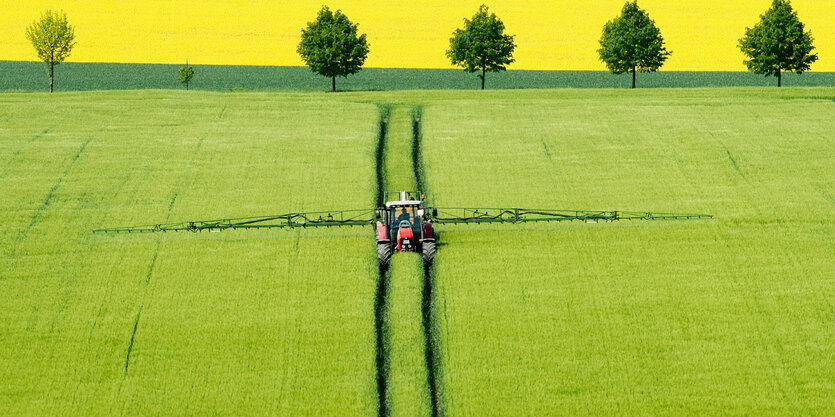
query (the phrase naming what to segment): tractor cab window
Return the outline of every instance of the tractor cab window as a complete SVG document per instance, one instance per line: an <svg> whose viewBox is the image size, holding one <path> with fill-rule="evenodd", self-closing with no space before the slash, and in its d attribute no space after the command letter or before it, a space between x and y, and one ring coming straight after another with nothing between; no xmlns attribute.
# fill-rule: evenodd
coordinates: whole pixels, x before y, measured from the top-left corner
<svg viewBox="0 0 835 417"><path fill-rule="evenodd" d="M403 220L407 221L411 224L415 224L417 212L417 208L414 206L400 206L398 207L392 207L390 213L392 220L392 225L399 225Z"/></svg>

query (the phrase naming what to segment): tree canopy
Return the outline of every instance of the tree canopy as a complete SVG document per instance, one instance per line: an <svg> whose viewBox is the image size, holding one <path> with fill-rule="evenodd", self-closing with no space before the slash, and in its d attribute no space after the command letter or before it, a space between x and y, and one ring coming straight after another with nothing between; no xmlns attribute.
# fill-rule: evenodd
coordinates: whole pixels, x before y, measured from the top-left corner
<svg viewBox="0 0 835 417"><path fill-rule="evenodd" d="M58 12L48 10L42 14L40 19L33 22L26 30L26 36L34 46L39 58L47 64L47 71L50 81L50 92L53 92L54 76L54 66L64 61L69 55L72 49L75 45L74 36L74 30L73 26L69 25L66 13L62 11Z"/></svg>
<svg viewBox="0 0 835 417"><path fill-rule="evenodd" d="M346 77L361 70L369 52L369 45L364 34L358 36L358 25L353 23L339 10L332 12L326 5L319 11L315 21L308 23L306 28L302 29L301 41L297 49L304 62L315 73L332 78L332 90L336 92L336 76Z"/></svg>
<svg viewBox="0 0 835 417"><path fill-rule="evenodd" d="M794 71L799 74L809 69L811 64L815 62L818 58L817 54L810 53L815 48L812 44L813 40L810 31L804 31L804 26L793 9L789 0L773 0L772 7L760 16L760 20L753 28L746 28L744 36L739 40L739 48L749 59L743 61L749 71L767 76L777 75L778 87L782 85L782 70Z"/></svg>
<svg viewBox="0 0 835 417"><path fill-rule="evenodd" d="M636 88L636 71L645 72L655 72L661 67L672 52L667 50L659 30L646 11L638 7L637 1L627 1L623 7L621 15L605 24L603 30L598 51L600 58L613 74L632 73L632 88Z"/></svg>
<svg viewBox="0 0 835 417"><path fill-rule="evenodd" d="M189 88L189 84L193 77L194 73L193 67L188 65L188 62L186 62L186 66L180 67L178 77L178 81L185 84L187 91Z"/></svg>
<svg viewBox="0 0 835 417"><path fill-rule="evenodd" d="M481 89L485 88L486 72L492 72L505 71L508 64L514 62L512 55L515 48L514 36L504 34L505 27L503 22L493 13L488 13L488 7L482 4L477 12L470 20L464 19L464 28L455 30L450 40L450 49L445 53L454 65L463 67L464 71L471 73L480 71Z"/></svg>

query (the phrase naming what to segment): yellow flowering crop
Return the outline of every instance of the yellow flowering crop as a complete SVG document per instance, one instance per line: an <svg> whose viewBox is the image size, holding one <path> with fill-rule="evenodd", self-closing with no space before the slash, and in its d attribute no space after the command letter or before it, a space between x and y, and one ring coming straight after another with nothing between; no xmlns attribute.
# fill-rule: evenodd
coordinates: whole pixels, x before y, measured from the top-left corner
<svg viewBox="0 0 835 417"><path fill-rule="evenodd" d="M0 60L37 60L33 50L24 37L24 28L48 9L64 9L76 30L77 46L68 61L89 62L179 63L186 61L202 64L303 65L295 51L302 27L311 20L324 2L282 0L206 0L199 1L137 0L29 0L4 6L0 18ZM603 23L618 15L624 0L497 0L486 3L504 21L508 32L516 35L517 47L513 69L604 70L596 52ZM341 9L368 35L371 51L366 66L377 67L445 68L451 66L444 54L453 30L462 25L463 18L472 16L483 0L448 1L424 0L382 2L338 0L326 3L333 9ZM746 26L752 26L770 5L770 0L641 0L638 4L655 20L673 54L662 70L711 70L744 71L743 58L736 45ZM794 0L792 4L813 35L820 60L811 67L815 71L835 71L835 0Z"/></svg>

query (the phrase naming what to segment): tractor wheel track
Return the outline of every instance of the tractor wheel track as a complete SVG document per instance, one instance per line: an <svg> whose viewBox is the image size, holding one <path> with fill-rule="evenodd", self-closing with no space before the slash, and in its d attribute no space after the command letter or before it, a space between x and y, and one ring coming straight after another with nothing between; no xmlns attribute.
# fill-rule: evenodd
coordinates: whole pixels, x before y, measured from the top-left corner
<svg viewBox="0 0 835 417"><path fill-rule="evenodd" d="M389 282L388 263L379 263L375 295L374 310L376 386L378 401L378 417L388 417L390 414L388 396L389 364L389 345L388 302ZM379 130L375 148L376 196L376 205L381 207L385 199L385 146L391 109L390 105L379 105ZM391 247L387 256L391 256Z"/></svg>
<svg viewBox="0 0 835 417"><path fill-rule="evenodd" d="M421 294L421 322L423 337L423 353L427 374L426 386L429 394L431 415L435 417L444 416L445 402L442 383L442 366L436 294L436 272L433 266L437 248L433 242L424 244L431 245L423 252L423 282ZM391 340L389 317L390 308L389 297L391 276L389 262L380 262L378 268L374 307L375 323L375 343L376 385L378 400L378 417L387 417L391 415L391 407L389 395ZM379 129L375 148L376 196L377 206L382 206L385 201L386 178L385 173L386 145L391 114L391 105L379 104ZM426 192L425 174L423 169L421 148L422 136L422 107L418 106L411 109L411 159L415 183L419 191ZM391 246L381 248L378 244L378 259L383 259L380 254L381 249L386 260L393 254Z"/></svg>
<svg viewBox="0 0 835 417"><path fill-rule="evenodd" d="M422 322L424 337L424 353L427 372L427 384L430 396L432 417L439 417L445 415L442 375L440 340L436 306L436 271L434 264L437 248L435 242L425 242L422 255L424 260L423 265L422 316ZM421 106L417 106L411 111L412 123L412 160L415 182L420 192L428 193L422 155L422 124L423 110Z"/></svg>

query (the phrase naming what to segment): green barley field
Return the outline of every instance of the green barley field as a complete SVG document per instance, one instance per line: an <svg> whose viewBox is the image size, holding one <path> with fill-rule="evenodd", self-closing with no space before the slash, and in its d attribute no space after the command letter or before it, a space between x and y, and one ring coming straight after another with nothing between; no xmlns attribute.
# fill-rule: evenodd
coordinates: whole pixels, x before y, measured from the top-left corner
<svg viewBox="0 0 835 417"><path fill-rule="evenodd" d="M128 91L0 94L0 397L4 415L244 415L459 416L620 415L710 415L827 416L835 413L835 130L835 87L615 90L411 91L338 93ZM281 230L242 230L219 233L91 234L100 227L374 206L379 192L422 184L430 205L711 213L713 220L436 227L440 241L434 266L425 270L417 254L395 253L388 271L378 267L371 227Z"/></svg>
<svg viewBox="0 0 835 417"><path fill-rule="evenodd" d="M177 79L179 68L184 64L89 63L79 62L67 62L56 67L55 91L69 91L143 89L185 89ZM195 76L190 85L190 89L223 91L252 90L293 90L322 91L331 89L330 79L315 74L308 67L227 65L194 65ZM372 91L418 89L478 89L481 83L476 76L457 69L365 68L357 74L337 79L337 89L347 91ZM631 74L613 75L607 71L510 70L487 75L487 89L568 88L630 88ZM740 71L666 71L638 74L638 87L661 88L690 87L727 87L738 86L763 87L776 85L776 78L745 72L742 67ZM48 91L49 85L43 62L0 61L0 91ZM783 81L785 86L835 86L835 72L813 72L801 74L785 73Z"/></svg>

